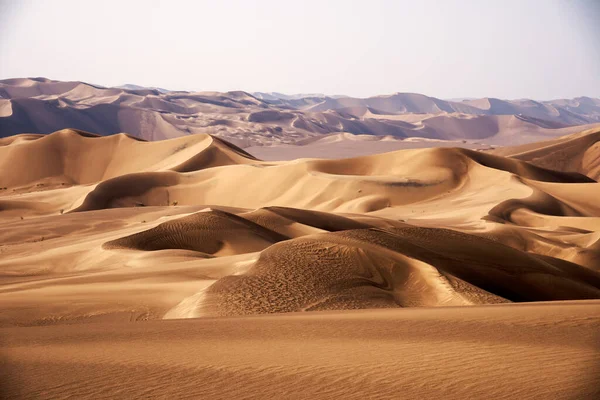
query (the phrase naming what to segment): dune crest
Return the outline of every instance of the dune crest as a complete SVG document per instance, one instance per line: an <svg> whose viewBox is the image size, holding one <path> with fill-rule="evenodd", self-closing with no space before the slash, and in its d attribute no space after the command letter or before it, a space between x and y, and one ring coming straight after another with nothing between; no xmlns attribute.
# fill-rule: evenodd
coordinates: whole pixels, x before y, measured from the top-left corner
<svg viewBox="0 0 600 400"><path fill-rule="evenodd" d="M520 146L497 149L492 153L529 162L538 166L555 170L577 172L586 175L595 180L600 179L600 129L591 129L585 131L551 140Z"/></svg>

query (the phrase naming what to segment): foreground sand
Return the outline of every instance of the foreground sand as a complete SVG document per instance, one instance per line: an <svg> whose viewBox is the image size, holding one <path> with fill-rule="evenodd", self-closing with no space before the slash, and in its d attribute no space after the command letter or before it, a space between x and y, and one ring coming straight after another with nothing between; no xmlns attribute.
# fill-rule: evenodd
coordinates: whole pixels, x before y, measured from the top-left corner
<svg viewBox="0 0 600 400"><path fill-rule="evenodd" d="M282 314L272 316L143 322L132 324L101 323L40 327L0 329L3 396L17 398L205 398L376 399L491 399L591 399L600 397L600 301L577 301L512 305Z"/></svg>

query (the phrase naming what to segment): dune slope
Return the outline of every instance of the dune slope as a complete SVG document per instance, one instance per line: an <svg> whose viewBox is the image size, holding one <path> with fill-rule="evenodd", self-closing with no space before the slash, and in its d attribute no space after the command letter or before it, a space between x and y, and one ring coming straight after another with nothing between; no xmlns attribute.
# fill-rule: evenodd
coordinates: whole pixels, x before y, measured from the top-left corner
<svg viewBox="0 0 600 400"><path fill-rule="evenodd" d="M521 146L501 148L492 152L495 154L512 157L516 159L523 160L542 167L562 171L570 171L582 173L596 180L600 179L600 129L592 129L558 138L554 140L535 143Z"/></svg>

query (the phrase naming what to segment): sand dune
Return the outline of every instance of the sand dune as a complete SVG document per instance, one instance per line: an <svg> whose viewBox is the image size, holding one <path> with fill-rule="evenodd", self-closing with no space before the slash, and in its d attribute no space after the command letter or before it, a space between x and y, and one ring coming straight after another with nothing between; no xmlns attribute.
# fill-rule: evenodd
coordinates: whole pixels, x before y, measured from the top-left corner
<svg viewBox="0 0 600 400"><path fill-rule="evenodd" d="M397 140L390 149L414 148L416 143L404 143L402 139L414 137L450 141L445 146L479 148L481 143L488 145L518 145L558 137L600 124L600 100L584 98L541 103L530 101L509 101L488 99L460 102L446 101L418 94L404 93L360 99L340 96L330 97L320 95L294 96L261 93L254 95L242 91L222 92L178 92L132 85L108 88L81 82L61 82L40 78L0 80L0 136L28 133L50 133L63 129L74 129L108 135L124 132L145 140L161 140L202 133L220 137L244 147L263 147L274 154L280 145L296 145L308 139L339 133L393 137ZM300 145L297 157L320 157L334 148L318 153ZM336 156L357 155L362 147L355 145L352 150ZM384 148L362 154L381 153Z"/></svg>
<svg viewBox="0 0 600 400"><path fill-rule="evenodd" d="M540 102L529 100L504 100L493 98L487 98L459 101L448 101L414 93L397 93L392 95L371 97L362 99L347 97L323 97L320 103L308 106L305 110L312 111L342 110L346 109L371 108L387 114L411 113L422 114L457 113L462 113L474 115L518 115L552 122L558 124L577 125L600 121L600 100L584 97L568 100L556 100ZM280 98L278 99L285 104L290 99Z"/></svg>
<svg viewBox="0 0 600 400"><path fill-rule="evenodd" d="M383 115L363 117L363 121L352 121L351 125L338 121L332 116L328 120L342 127L339 129L351 133L337 133L308 138L293 144L257 145L246 147L247 151L265 160L289 160L301 158L340 158L381 153L397 150L437 147L457 147L488 150L504 146L543 141L555 137L559 137L590 128L597 128L599 124L566 127L548 126L540 121L520 116L500 115L501 116L455 114L437 115L404 114L396 116ZM376 135L362 135L361 132L372 132Z"/></svg>
<svg viewBox="0 0 600 400"><path fill-rule="evenodd" d="M299 159L291 161L263 161L220 138L200 133L151 143L123 134L103 137L76 130L62 130L49 135L20 135L0 140L0 269L0 330L4 394L25 398L73 396L84 398L139 396L196 397L340 397L414 398L413 394L452 398L513 397L586 398L597 394L597 379L590 369L598 359L597 337L600 284L600 188L595 180L593 154L586 151L576 168L549 169L526 161L530 151L542 158L594 148L594 131L514 153L514 157L460 148L411 149L345 159ZM232 93L237 102L254 102L243 93ZM439 360L449 364L449 374L439 374Z"/></svg>
<svg viewBox="0 0 600 400"><path fill-rule="evenodd" d="M288 239L284 236L230 213L218 210L211 210L176 219L172 221L163 223L152 229L106 243L104 247L108 249L122 248L149 251L172 249L192 250L212 255L224 255L248 253L262 250L277 242Z"/></svg>
<svg viewBox="0 0 600 400"><path fill-rule="evenodd" d="M118 301L135 309L148 307L163 315L183 302L193 315L231 315L301 310L495 303L501 301L534 301L600 298L598 232L600 209L596 201L597 183L584 175L541 168L520 160L463 149L443 148L409 150L342 160L303 159L290 162L264 162L219 139L200 134L161 142L143 142L124 135L97 137L76 131L62 131L46 136L15 137L0 147L4 170L27 162L28 167L0 176L0 216L10 228L3 234L2 263L5 278L10 280L5 302L22 290L24 304L35 304L36 295L25 301L30 290L48 290L62 280L61 275L83 270L112 272L129 257L146 260L145 252L164 254L164 263L220 257L223 268L237 271L235 276L210 274L210 288L190 291L150 304L139 304L136 296ZM58 307L58 320L74 318L67 305ZM47 220L53 228L46 232L30 228ZM241 257L243 267L230 265L227 257ZM33 277L46 277L41 287L31 284ZM37 318L24 316L21 323L32 324ZM109 216L118 211L120 221ZM252 293L253 302L243 301ZM69 284L67 293L77 289Z"/></svg>
<svg viewBox="0 0 600 400"><path fill-rule="evenodd" d="M600 129L590 129L582 132L548 141L534 143L527 145L512 147L508 147L495 150L494 154L506 156L521 160L527 161L535 165L555 170L579 172L597 180L600 178Z"/></svg>
<svg viewBox="0 0 600 400"><path fill-rule="evenodd" d="M30 158L35 161L30 163L21 171L14 174L1 174L0 179L0 186L15 187L46 180L59 181L61 185L82 184L94 183L131 173L170 170L184 172L219 166L246 162L251 156L242 150L206 135L199 135L183 137L166 142L146 142L128 135L122 134L103 137L76 130L66 129L47 136L20 135L2 139L6 145L0 147L0 168L7 169ZM143 157L131 156L143 153ZM87 168L91 163L94 168Z"/></svg>
<svg viewBox="0 0 600 400"><path fill-rule="evenodd" d="M334 234L320 234L281 243L264 251L254 265L244 274L226 277L209 287L197 306L199 316L216 316L316 310L483 304L488 304L515 301L600 298L600 276L580 266L547 258L540 260L493 242L457 232L424 228L396 228L394 234L377 230L352 230ZM474 248L462 250L468 244Z"/></svg>

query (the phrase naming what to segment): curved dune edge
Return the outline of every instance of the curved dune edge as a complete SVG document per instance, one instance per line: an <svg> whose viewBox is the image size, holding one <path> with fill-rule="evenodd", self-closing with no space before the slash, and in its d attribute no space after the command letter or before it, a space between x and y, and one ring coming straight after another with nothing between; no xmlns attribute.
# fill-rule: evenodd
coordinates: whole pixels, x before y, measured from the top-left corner
<svg viewBox="0 0 600 400"><path fill-rule="evenodd" d="M576 172L551 170L516 159L462 149L440 148L401 151L339 160L305 159L288 162L265 162L224 141L207 135L192 135L160 142L143 142L124 135L101 137L74 130L65 130L46 136L27 135L4 140L0 148L0 221L5 228L0 233L0 305L6 310L0 318L0 326L51 324L91 321L226 316L304 311L466 305L600 298L600 221L599 186L592 178Z"/></svg>
<svg viewBox="0 0 600 400"><path fill-rule="evenodd" d="M538 166L555 170L577 172L586 175L595 180L600 179L600 129L596 128L565 136L552 140L534 143L520 146L501 148L493 151L493 153L503 156L508 156L515 159L526 161Z"/></svg>
<svg viewBox="0 0 600 400"><path fill-rule="evenodd" d="M152 229L105 243L104 249L129 249L151 251L174 249L192 250L212 255L225 255L249 253L262 250L275 243L289 238L271 230L264 228L260 225L239 217L234 214L218 210L211 210L193 214L189 216L163 223Z"/></svg>

